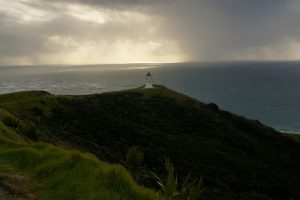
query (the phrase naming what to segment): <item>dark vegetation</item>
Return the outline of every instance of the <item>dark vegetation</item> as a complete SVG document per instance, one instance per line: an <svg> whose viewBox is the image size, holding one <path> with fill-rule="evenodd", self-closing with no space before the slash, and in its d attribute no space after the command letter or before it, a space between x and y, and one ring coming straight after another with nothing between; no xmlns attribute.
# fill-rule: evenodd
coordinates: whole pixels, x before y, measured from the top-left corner
<svg viewBox="0 0 300 200"><path fill-rule="evenodd" d="M288 133L289 136L294 139L300 142L300 134L294 134Z"/></svg>
<svg viewBox="0 0 300 200"><path fill-rule="evenodd" d="M202 178L198 179L191 180L190 174L187 175L185 179L181 182L179 182L173 165L168 158L167 160L166 158L165 166L166 172L166 176L164 177L159 177L156 173L152 172L151 173L155 179L159 187L159 193L163 195L166 199L187 200L197 200L201 198L202 198L202 194L205 190L205 187L203 185Z"/></svg>
<svg viewBox="0 0 300 200"><path fill-rule="evenodd" d="M93 153L100 159L114 163L123 163L129 149L134 146L139 146L143 154L143 168L153 170L160 178L165 176L165 157L169 157L175 166L179 181L184 181L186 174L190 173L192 178L198 178L203 177L206 188L203 199L300 199L300 145L298 141L263 125L258 121L250 120L222 110L215 104L205 104L193 99L160 86L153 89L136 89L125 91L83 96L56 96L43 92L28 92L0 95L0 108L6 110L18 120L5 119L4 123L18 133L37 141L50 142L57 145L69 146ZM155 181L145 178L142 182L149 187L156 187Z"/></svg>
<svg viewBox="0 0 300 200"><path fill-rule="evenodd" d="M134 181L125 168L120 165L112 165L99 160L92 154L79 152L73 149L67 150L63 148L43 143L33 142L23 137L15 132L15 128L9 127L3 123L3 118L7 118L13 119L14 117L0 109L0 114L2 118L0 118L0 200L23 200L27 199L34 200L97 200L101 199L106 200L158 200L163 199L150 190L139 186ZM13 120L19 121L17 118Z"/></svg>
<svg viewBox="0 0 300 200"><path fill-rule="evenodd" d="M124 164L131 174L131 175L135 180L135 181L141 185L144 185L142 180L142 176L143 177L147 176L147 172L144 168L143 170L143 163L144 155L140 148L136 146L134 146L128 150Z"/></svg>

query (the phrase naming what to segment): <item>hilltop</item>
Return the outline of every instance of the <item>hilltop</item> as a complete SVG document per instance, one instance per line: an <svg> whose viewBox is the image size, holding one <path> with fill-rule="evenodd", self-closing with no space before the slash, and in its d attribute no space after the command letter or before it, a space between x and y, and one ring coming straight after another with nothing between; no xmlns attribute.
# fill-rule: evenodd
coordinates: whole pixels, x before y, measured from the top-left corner
<svg viewBox="0 0 300 200"><path fill-rule="evenodd" d="M22 92L0 95L0 108L16 120L4 120L3 125L14 131L18 137L26 138L31 141L50 143L60 147L93 153L99 159L111 163L122 164L126 153L131 146L138 146L143 150L145 159L145 168L153 170L159 174L163 174L163 165L165 157L169 157L175 166L180 180L189 172L194 177L203 177L207 188L205 196L208 199L300 199L300 145L298 141L288 135L280 133L256 120L250 120L244 117L222 110L214 103L206 104L182 94L176 92L162 86L157 86L153 89L147 89L141 88L100 94L76 96L53 95L43 91ZM147 187L153 187L151 181L145 180Z"/></svg>

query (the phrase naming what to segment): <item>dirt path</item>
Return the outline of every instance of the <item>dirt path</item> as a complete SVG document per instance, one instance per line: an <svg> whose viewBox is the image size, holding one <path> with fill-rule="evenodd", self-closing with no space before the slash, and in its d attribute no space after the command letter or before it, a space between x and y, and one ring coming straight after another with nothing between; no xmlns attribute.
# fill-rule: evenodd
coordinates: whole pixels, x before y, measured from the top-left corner
<svg viewBox="0 0 300 200"><path fill-rule="evenodd" d="M23 176L15 174L1 174L0 172L0 199L3 200L16 200L31 199L35 199L31 191L28 189L27 184L27 178Z"/></svg>

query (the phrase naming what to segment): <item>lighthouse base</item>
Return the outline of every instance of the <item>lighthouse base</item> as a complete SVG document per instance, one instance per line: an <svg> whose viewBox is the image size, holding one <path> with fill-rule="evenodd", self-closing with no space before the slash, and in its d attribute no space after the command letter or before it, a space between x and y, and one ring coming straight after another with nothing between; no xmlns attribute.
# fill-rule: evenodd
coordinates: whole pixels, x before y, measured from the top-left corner
<svg viewBox="0 0 300 200"><path fill-rule="evenodd" d="M153 85L151 83L147 83L145 86L145 88L153 88Z"/></svg>

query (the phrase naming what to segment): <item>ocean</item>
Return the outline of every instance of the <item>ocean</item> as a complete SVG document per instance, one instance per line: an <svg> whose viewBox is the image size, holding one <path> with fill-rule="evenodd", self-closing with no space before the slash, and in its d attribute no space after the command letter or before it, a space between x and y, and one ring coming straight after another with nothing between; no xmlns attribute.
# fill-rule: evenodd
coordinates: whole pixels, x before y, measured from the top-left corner
<svg viewBox="0 0 300 200"><path fill-rule="evenodd" d="M207 103L213 102L219 105L220 108L245 116L252 119L256 119L280 131L296 133L300 134L300 62L205 62L201 63L152 64L96 65L76 65L4 66L0 67L0 94L28 90L44 90L56 94L70 94L75 95L97 93L127 89L142 86L145 81L145 76L148 71L152 72L153 79L156 84L160 84L193 97Z"/></svg>

